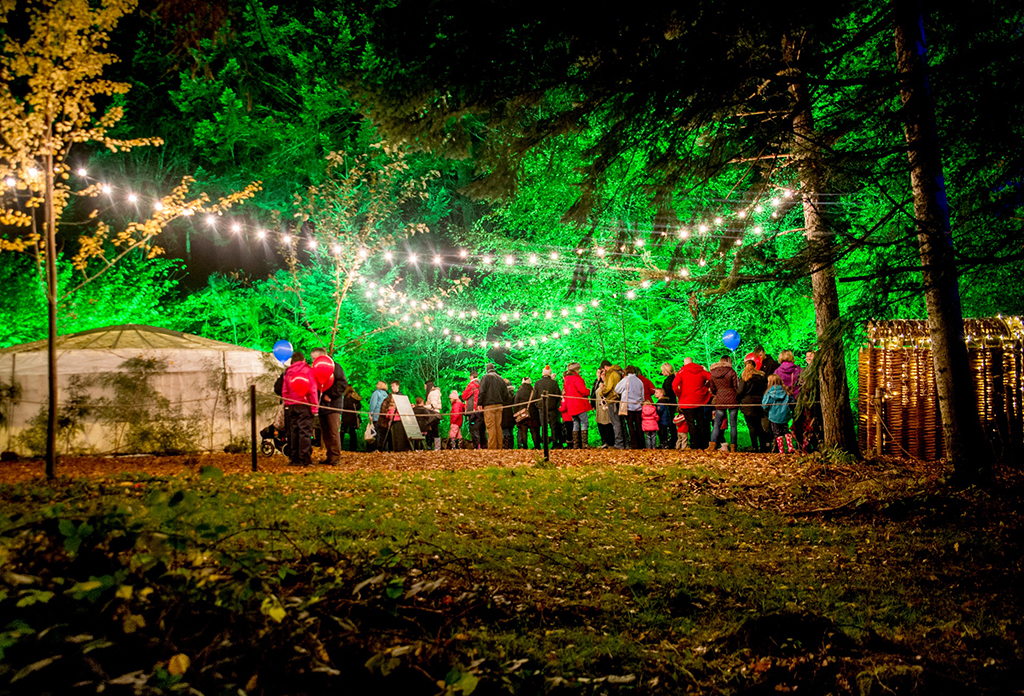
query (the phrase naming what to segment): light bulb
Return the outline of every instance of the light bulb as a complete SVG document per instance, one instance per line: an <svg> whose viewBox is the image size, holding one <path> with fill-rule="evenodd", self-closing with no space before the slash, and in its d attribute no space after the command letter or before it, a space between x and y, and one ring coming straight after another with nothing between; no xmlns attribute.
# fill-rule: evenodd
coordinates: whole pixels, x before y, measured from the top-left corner
<svg viewBox="0 0 1024 696"><path fill-rule="evenodd" d="M550 310L545 312L545 318L547 319L551 319L553 315L553 314Z"/></svg>
<svg viewBox="0 0 1024 696"><path fill-rule="evenodd" d="M650 285L650 281L648 280L644 280L641 284L642 287L644 288L648 288Z"/></svg>
<svg viewBox="0 0 1024 696"><path fill-rule="evenodd" d="M260 239L264 239L266 235L266 233L264 230L260 229L261 230L257 230L257 237Z"/></svg>
<svg viewBox="0 0 1024 696"><path fill-rule="evenodd" d="M636 298L637 294L633 290L629 290L626 294L627 299L631 300Z"/></svg>
<svg viewBox="0 0 1024 696"><path fill-rule="evenodd" d="M317 248L317 241L314 239L310 239L307 244L308 248L312 250Z"/></svg>
<svg viewBox="0 0 1024 696"><path fill-rule="evenodd" d="M102 192L105 194L110 194L112 190L109 184L103 184L101 188Z"/></svg>
<svg viewBox="0 0 1024 696"><path fill-rule="evenodd" d="M84 168L78 168L77 170L77 174L81 177L83 177L87 176L87 170Z"/></svg>
<svg viewBox="0 0 1024 696"><path fill-rule="evenodd" d="M461 249L459 253L461 258L466 258L467 256L467 250L463 249Z"/></svg>
<svg viewBox="0 0 1024 696"><path fill-rule="evenodd" d="M576 311L577 313L581 313L585 310L584 309L583 305L577 305L576 307Z"/></svg>
<svg viewBox="0 0 1024 696"><path fill-rule="evenodd" d="M568 316L569 312L568 310L563 308L560 313L562 317Z"/></svg>
<svg viewBox="0 0 1024 696"><path fill-rule="evenodd" d="M206 223L211 226L215 225L216 221L215 217L212 215L208 215L206 218Z"/></svg>
<svg viewBox="0 0 1024 696"><path fill-rule="evenodd" d="M482 263L485 265L489 265L491 262L491 257L485 255L482 259Z"/></svg>
<svg viewBox="0 0 1024 696"><path fill-rule="evenodd" d="M241 225L237 222L232 224L232 231L236 233L236 234L240 232L241 230Z"/></svg>
<svg viewBox="0 0 1024 696"><path fill-rule="evenodd" d="M686 229L681 229L678 235L680 239L684 239L688 238L690 232Z"/></svg>
<svg viewBox="0 0 1024 696"><path fill-rule="evenodd" d="M442 263L442 259L440 255L435 255L433 260L434 260L435 265L439 265Z"/></svg>
<svg viewBox="0 0 1024 696"><path fill-rule="evenodd" d="M12 177L7 177L6 182L7 186L13 188L15 187L17 183L16 179Z"/></svg>
<svg viewBox="0 0 1024 696"><path fill-rule="evenodd" d="M341 246L337 244L333 244L332 249L333 253L337 255L341 253ZM370 283L370 287L374 287L374 283Z"/></svg>
<svg viewBox="0 0 1024 696"><path fill-rule="evenodd" d="M385 251L384 256L385 260L390 261L388 262L392 261L393 257L393 253L389 250Z"/></svg>
<svg viewBox="0 0 1024 696"><path fill-rule="evenodd" d="M702 233L704 233L708 231L708 226L704 224L701 224L698 229Z"/></svg>
<svg viewBox="0 0 1024 696"><path fill-rule="evenodd" d="M557 261L559 257L558 253L556 252L551 252L550 255L551 260L553 260Z"/></svg>
<svg viewBox="0 0 1024 696"><path fill-rule="evenodd" d="M596 255L599 257L604 257L605 255L605 249L602 247L598 247L596 250Z"/></svg>
<svg viewBox="0 0 1024 696"><path fill-rule="evenodd" d="M130 193L128 196L128 201L132 203L136 203L138 201L138 197L135 193Z"/></svg>
<svg viewBox="0 0 1024 696"><path fill-rule="evenodd" d="M714 224L717 225L721 225L723 221L721 217L716 217L714 220Z"/></svg>
<svg viewBox="0 0 1024 696"><path fill-rule="evenodd" d="M282 236L282 242L287 245L291 243L291 236L286 234Z"/></svg>
<svg viewBox="0 0 1024 696"><path fill-rule="evenodd" d="M535 265L537 263L538 259L537 255L535 254L530 254L529 258L529 262L531 265Z"/></svg>
<svg viewBox="0 0 1024 696"><path fill-rule="evenodd" d="M595 299L590 302L591 306L595 308L598 307L599 303L600 302L596 299Z"/></svg>
<svg viewBox="0 0 1024 696"><path fill-rule="evenodd" d="M747 212L745 211L739 211L738 216L741 219L743 219L747 216Z"/></svg>

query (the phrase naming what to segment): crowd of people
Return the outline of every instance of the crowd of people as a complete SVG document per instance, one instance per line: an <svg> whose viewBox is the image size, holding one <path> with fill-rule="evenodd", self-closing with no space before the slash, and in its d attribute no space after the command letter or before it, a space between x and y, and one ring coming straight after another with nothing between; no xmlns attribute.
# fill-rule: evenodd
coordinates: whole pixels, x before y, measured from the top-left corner
<svg viewBox="0 0 1024 696"><path fill-rule="evenodd" d="M329 388L317 389L317 381L303 354L296 352L275 389L284 402L284 423L292 464L310 465L314 417L318 417L328 466L339 462L345 435L349 436L349 451L356 451L362 414L369 416L363 435L367 451L406 451L412 449L541 449L546 436L548 447L585 449L591 446L591 412L598 432L597 447L621 449L698 449L737 452L738 418L742 413L754 452L810 450L816 442L821 419L816 405L804 409L790 428L805 375L789 349L781 352L776 360L759 345L734 368L732 355L724 355L707 369L687 356L678 370L670 363L662 364L660 387L634 365L623 367L604 359L590 380L583 378L580 362L569 363L558 381L548 365L536 381L524 376L518 386L498 374L495 364L488 363L483 374L470 369L467 384L448 393L449 409L442 407L442 390L431 380L424 384L422 396L414 396L412 410L419 432L409 436L399 410L402 386L398 380L378 382L366 405L336 363ZM813 365L814 351L805 353L806 367ZM311 354L312 361L327 351L316 348Z"/></svg>

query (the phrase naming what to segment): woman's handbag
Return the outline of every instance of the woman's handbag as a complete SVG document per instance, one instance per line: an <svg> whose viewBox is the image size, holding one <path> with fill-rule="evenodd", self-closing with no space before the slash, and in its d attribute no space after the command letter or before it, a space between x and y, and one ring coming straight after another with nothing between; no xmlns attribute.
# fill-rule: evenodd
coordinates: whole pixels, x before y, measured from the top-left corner
<svg viewBox="0 0 1024 696"><path fill-rule="evenodd" d="M628 416L628 403L626 399L622 399L619 403L618 410L618 416Z"/></svg>
<svg viewBox="0 0 1024 696"><path fill-rule="evenodd" d="M364 441L370 442L375 441L376 437L376 431L372 423L368 423L368 424L364 432Z"/></svg>
<svg viewBox="0 0 1024 696"><path fill-rule="evenodd" d="M521 423L526 420L530 418L529 407L523 407L513 413L513 417L517 423Z"/></svg>

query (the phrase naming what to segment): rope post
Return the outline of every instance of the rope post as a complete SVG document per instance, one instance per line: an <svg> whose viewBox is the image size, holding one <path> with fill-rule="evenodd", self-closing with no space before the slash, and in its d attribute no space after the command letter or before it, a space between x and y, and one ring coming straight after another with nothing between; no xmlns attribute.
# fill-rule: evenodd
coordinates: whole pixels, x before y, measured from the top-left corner
<svg viewBox="0 0 1024 696"><path fill-rule="evenodd" d="M548 420L547 415L547 404L548 392L544 391L542 395L540 416L541 420L542 435L544 458L544 462L549 462Z"/></svg>
<svg viewBox="0 0 1024 696"><path fill-rule="evenodd" d="M256 390L255 383L250 386L250 410L251 442L251 463L252 471L256 472L258 469L257 459L258 455L257 430Z"/></svg>
<svg viewBox="0 0 1024 696"><path fill-rule="evenodd" d="M877 420L875 430L875 436L876 440L875 445L877 456L882 456L883 452L883 411L882 388L876 388L875 393L875 415Z"/></svg>

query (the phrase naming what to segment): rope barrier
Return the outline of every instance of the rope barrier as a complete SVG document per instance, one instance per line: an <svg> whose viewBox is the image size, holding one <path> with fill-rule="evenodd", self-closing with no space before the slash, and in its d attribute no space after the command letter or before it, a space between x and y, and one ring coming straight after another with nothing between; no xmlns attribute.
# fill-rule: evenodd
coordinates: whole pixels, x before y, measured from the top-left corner
<svg viewBox="0 0 1024 696"><path fill-rule="evenodd" d="M721 410L762 405L758 403L734 404L728 404L724 405L707 403L703 404L674 404L666 404L681 409L710 407ZM317 405L318 409L341 413L352 413L360 415L373 415L369 410L356 410L332 407L323 405ZM301 405L314 406L306 401L290 400L273 393L258 391L257 393L266 396L271 396L282 401L287 405ZM543 401L544 397L542 396L525 402L515 402L508 404L500 404L504 407L509 407L518 410ZM547 394L547 399L573 399L590 401L589 397L566 395ZM462 414L484 414L484 408L466 409ZM443 412L431 411L431 415L444 416L452 412ZM789 405L795 406L797 401L785 402ZM620 401L614 401L610 404L618 404ZM386 415L378 412L376 416Z"/></svg>

